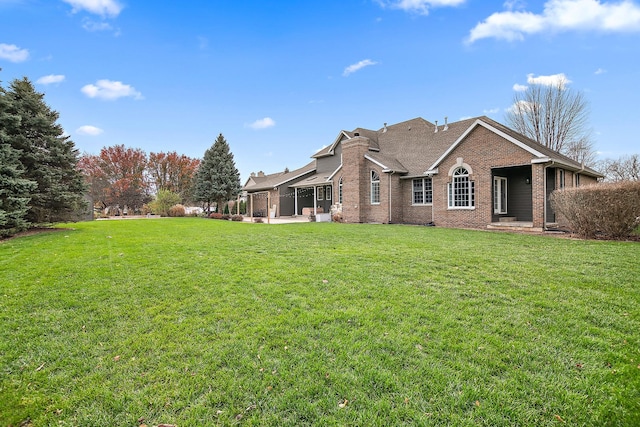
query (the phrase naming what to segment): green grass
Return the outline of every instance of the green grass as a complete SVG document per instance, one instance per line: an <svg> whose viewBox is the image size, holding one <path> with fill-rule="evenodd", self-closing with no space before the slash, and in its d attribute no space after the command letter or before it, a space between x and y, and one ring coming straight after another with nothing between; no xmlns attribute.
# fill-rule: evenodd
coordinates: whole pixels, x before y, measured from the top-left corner
<svg viewBox="0 0 640 427"><path fill-rule="evenodd" d="M24 237L0 243L0 426L132 426L168 423L181 427L211 425L341 425L570 426L640 425L640 246L636 243L573 240L539 236L405 226L308 223L281 225L236 223L193 218L89 222L69 225L75 229Z"/></svg>

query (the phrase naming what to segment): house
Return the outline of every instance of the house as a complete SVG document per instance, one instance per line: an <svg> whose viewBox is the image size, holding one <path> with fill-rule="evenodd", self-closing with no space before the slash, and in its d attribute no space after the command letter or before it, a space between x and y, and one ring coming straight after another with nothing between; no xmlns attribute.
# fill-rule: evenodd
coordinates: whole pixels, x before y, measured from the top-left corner
<svg viewBox="0 0 640 427"><path fill-rule="evenodd" d="M444 227L465 228L517 227L541 231L564 221L550 207L549 196L555 189L591 184L603 177L600 173L542 145L485 116L440 125L418 118L383 127L377 131L359 128L350 132L341 131L332 144L314 154L310 163L296 170L267 175L260 173L251 175L244 187L248 195L248 212L286 216L325 212L340 214L343 221L353 223L386 223L433 224Z"/></svg>

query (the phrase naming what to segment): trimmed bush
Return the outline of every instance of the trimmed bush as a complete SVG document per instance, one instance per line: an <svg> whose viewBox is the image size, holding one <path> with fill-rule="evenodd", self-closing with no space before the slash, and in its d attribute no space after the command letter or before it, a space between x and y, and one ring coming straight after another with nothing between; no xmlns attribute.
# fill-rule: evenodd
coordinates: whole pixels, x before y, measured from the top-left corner
<svg viewBox="0 0 640 427"><path fill-rule="evenodd" d="M186 214L185 208L184 206L180 204L176 204L169 208L168 212L168 216L171 217L184 217Z"/></svg>
<svg viewBox="0 0 640 427"><path fill-rule="evenodd" d="M341 213L335 213L332 218L333 222L343 223L343 218Z"/></svg>
<svg viewBox="0 0 640 427"><path fill-rule="evenodd" d="M236 221L239 222L243 221L243 216L241 215L232 215L231 218L232 221Z"/></svg>
<svg viewBox="0 0 640 427"><path fill-rule="evenodd" d="M223 219L223 215L222 213L214 212L209 215L209 218L214 219Z"/></svg>
<svg viewBox="0 0 640 427"><path fill-rule="evenodd" d="M630 237L640 224L640 182L634 181L624 181L613 183L606 183L584 187L570 188L554 191L550 199L551 205L555 211L565 216L570 225L572 231L586 238L601 237L612 239L622 239Z"/></svg>

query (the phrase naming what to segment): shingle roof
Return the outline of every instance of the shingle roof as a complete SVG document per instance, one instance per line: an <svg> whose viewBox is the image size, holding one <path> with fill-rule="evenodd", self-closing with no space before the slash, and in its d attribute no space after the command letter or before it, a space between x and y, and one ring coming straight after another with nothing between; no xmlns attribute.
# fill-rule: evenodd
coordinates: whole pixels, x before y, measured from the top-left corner
<svg viewBox="0 0 640 427"><path fill-rule="evenodd" d="M263 191L269 190L316 171L316 161L314 160L306 165L295 170L287 172L285 171L267 175L259 176L261 175L254 175L249 178L243 189L250 192Z"/></svg>
<svg viewBox="0 0 640 427"><path fill-rule="evenodd" d="M376 131L374 137L370 136L372 131L357 129L353 131L374 140L378 153L371 151L367 155L370 159L383 165L390 170L410 176L416 176L423 175L427 169L437 161L475 125L481 122L492 127L528 148L532 152L538 152L541 160L548 159L556 161L575 169L594 176L602 177L597 171L583 166L579 163L532 140L485 116L480 116L446 124L446 131L444 124L439 124L437 133L435 125L421 118L416 118L386 127Z"/></svg>

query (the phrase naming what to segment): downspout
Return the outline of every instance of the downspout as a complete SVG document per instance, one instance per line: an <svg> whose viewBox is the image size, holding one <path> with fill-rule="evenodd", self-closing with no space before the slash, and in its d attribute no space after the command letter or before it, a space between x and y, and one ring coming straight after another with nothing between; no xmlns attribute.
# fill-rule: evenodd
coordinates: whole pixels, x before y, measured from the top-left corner
<svg viewBox="0 0 640 427"><path fill-rule="evenodd" d="M394 173L394 171L391 171L388 176L389 176L388 191L388 206L389 213L388 224L392 223L391 218L392 220L392 205L391 184L391 180L392 176Z"/></svg>
<svg viewBox="0 0 640 427"><path fill-rule="evenodd" d="M297 216L298 208L298 194L297 187L294 187L294 195L295 193L294 202L294 216Z"/></svg>
<svg viewBox="0 0 640 427"><path fill-rule="evenodd" d="M547 188L548 184L547 175L547 169L555 164L555 161L551 160L551 163L546 165L545 166L543 170L544 178L543 176L544 184L543 209L543 231L547 231Z"/></svg>

